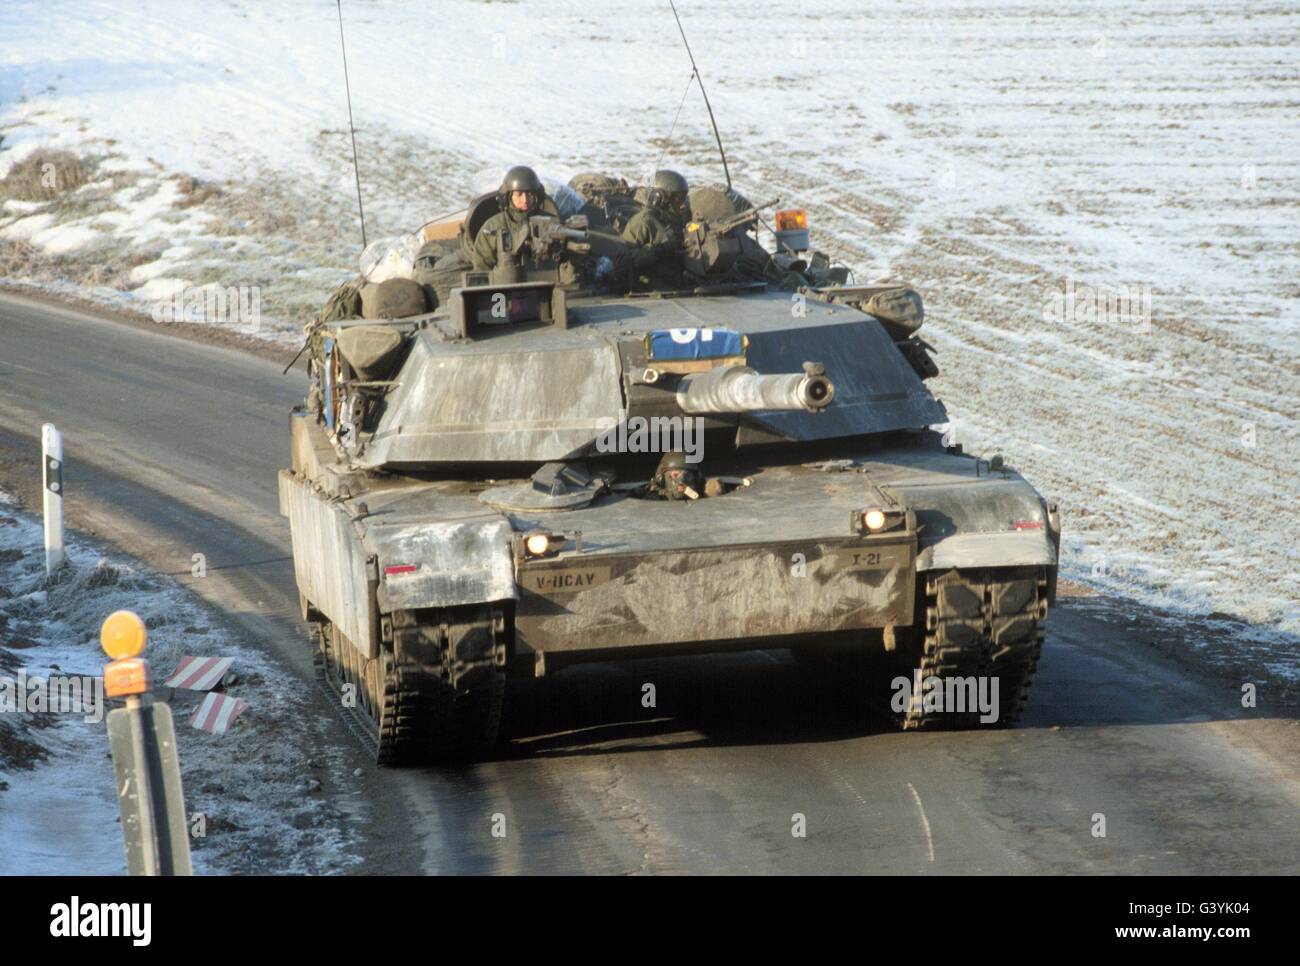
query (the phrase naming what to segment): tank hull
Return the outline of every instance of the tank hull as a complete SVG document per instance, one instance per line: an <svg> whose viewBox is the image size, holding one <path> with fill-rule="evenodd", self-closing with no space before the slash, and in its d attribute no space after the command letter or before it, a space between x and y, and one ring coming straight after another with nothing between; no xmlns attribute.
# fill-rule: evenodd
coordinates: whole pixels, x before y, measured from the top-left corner
<svg viewBox="0 0 1300 966"><path fill-rule="evenodd" d="M906 626L914 622L918 573L981 567L1039 567L1056 572L1055 522L1036 490L1015 473L990 473L982 461L946 452L927 433L883 448L839 447L832 458L811 464L768 464L750 459L712 468L748 482L722 496L690 502L646 499L610 491L589 504L561 512L505 511L482 502L482 479L312 478L310 465L281 473L281 510L290 519L299 589L305 601L339 627L369 657L382 643L381 621L394 612L500 603L512 612L511 665L544 660L548 652L574 659L586 653L635 657L638 649L672 645L766 648L776 639ZM906 511L896 526L879 533L855 532L852 515L884 497ZM513 536L540 530L564 536L560 549L537 559L521 553ZM296 433L319 431L301 417Z"/></svg>

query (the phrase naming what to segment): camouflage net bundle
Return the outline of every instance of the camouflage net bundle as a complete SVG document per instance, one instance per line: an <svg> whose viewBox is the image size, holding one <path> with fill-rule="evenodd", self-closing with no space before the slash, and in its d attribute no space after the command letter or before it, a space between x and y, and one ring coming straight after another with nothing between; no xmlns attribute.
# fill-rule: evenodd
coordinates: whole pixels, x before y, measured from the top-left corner
<svg viewBox="0 0 1300 966"><path fill-rule="evenodd" d="M632 192L627 182L623 179L595 173L584 173L574 176L568 183L570 188L574 189L586 202L595 202L605 197L614 196L630 196Z"/></svg>
<svg viewBox="0 0 1300 966"><path fill-rule="evenodd" d="M320 324L343 319L361 317L361 290L364 280L359 276L340 285L329 297L318 313L315 320L306 327L309 336Z"/></svg>
<svg viewBox="0 0 1300 966"><path fill-rule="evenodd" d="M424 289L431 309L446 302L452 288L458 286L463 273L472 269L472 262L458 239L429 241L421 250L415 261L415 279Z"/></svg>
<svg viewBox="0 0 1300 966"><path fill-rule="evenodd" d="M702 185L691 188L689 194L689 204L692 220L714 223L724 221L753 208L752 203L733 188L717 185Z"/></svg>

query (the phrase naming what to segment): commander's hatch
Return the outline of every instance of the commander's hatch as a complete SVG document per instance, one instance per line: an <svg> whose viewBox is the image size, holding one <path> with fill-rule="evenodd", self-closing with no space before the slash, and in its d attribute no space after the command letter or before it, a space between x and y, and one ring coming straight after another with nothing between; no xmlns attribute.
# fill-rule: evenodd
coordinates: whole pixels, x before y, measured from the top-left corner
<svg viewBox="0 0 1300 966"><path fill-rule="evenodd" d="M565 291L553 282L520 282L504 284L490 284L455 288L450 291L450 319L454 337L476 339L505 329L536 324L550 325L563 330L569 326Z"/></svg>

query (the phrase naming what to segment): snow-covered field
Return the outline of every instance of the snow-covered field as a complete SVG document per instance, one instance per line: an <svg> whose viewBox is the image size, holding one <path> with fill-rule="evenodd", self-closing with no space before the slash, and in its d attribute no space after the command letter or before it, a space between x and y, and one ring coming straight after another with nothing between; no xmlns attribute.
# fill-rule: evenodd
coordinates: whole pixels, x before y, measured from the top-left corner
<svg viewBox="0 0 1300 966"><path fill-rule="evenodd" d="M313 743L317 761L308 761L301 742L285 742L285 736L308 734L311 726L297 679L258 650L242 645L177 583L116 555L107 556L79 538L68 545L70 565L52 582L45 578L42 527L0 491L0 679L9 696L0 706L0 874L120 874L126 870L105 718L111 704L56 713L8 706L32 691L17 682L49 679L50 675L100 677L106 659L99 646L98 629L104 618L117 609L134 609L151 629L147 654L159 683L173 671L181 654L235 658L224 690L251 703L226 735L209 735L187 726L202 694L179 690L171 694L189 820L195 869L199 873L341 871L353 861L352 816L339 807L349 796L326 795L320 777L333 785L354 780L326 742ZM348 801L348 813L363 808Z"/></svg>
<svg viewBox="0 0 1300 966"><path fill-rule="evenodd" d="M908 278L926 295L930 317L923 335L940 349L939 391L968 450L1002 453L1065 508L1068 577L1178 611L1242 618L1275 642L1300 642L1300 561L1294 538L1300 457L1300 60L1300 8L1288 3L1082 2L1037 5L987 0L682 2L679 6L722 130L737 187L756 200L774 196L808 207L815 243L854 268L857 279ZM54 287L98 286L98 297L150 307L183 285L259 286L263 336L288 340L333 284L352 273L359 245L335 7L330 2L8 3L0 9L0 176L40 151L61 150L88 160L82 188L41 201L8 200L0 212L0 275ZM699 181L721 176L698 90L671 126L691 74L666 2L445 2L438 4L344 3L362 180L370 238L402 231L457 207L511 164L526 162L557 178L594 168L639 178L663 160Z"/></svg>

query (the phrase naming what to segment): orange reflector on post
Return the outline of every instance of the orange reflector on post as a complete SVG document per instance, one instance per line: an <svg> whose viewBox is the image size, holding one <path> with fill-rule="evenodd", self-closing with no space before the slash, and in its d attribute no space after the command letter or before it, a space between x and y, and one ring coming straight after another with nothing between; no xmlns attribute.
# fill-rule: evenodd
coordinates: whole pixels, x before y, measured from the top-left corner
<svg viewBox="0 0 1300 966"><path fill-rule="evenodd" d="M789 209L776 212L775 217L775 231L791 231L808 229L806 210L802 209Z"/></svg>
<svg viewBox="0 0 1300 966"><path fill-rule="evenodd" d="M105 666L104 675L105 694L110 697L121 697L146 693L151 689L151 678L149 662L142 658L130 658L111 662Z"/></svg>

